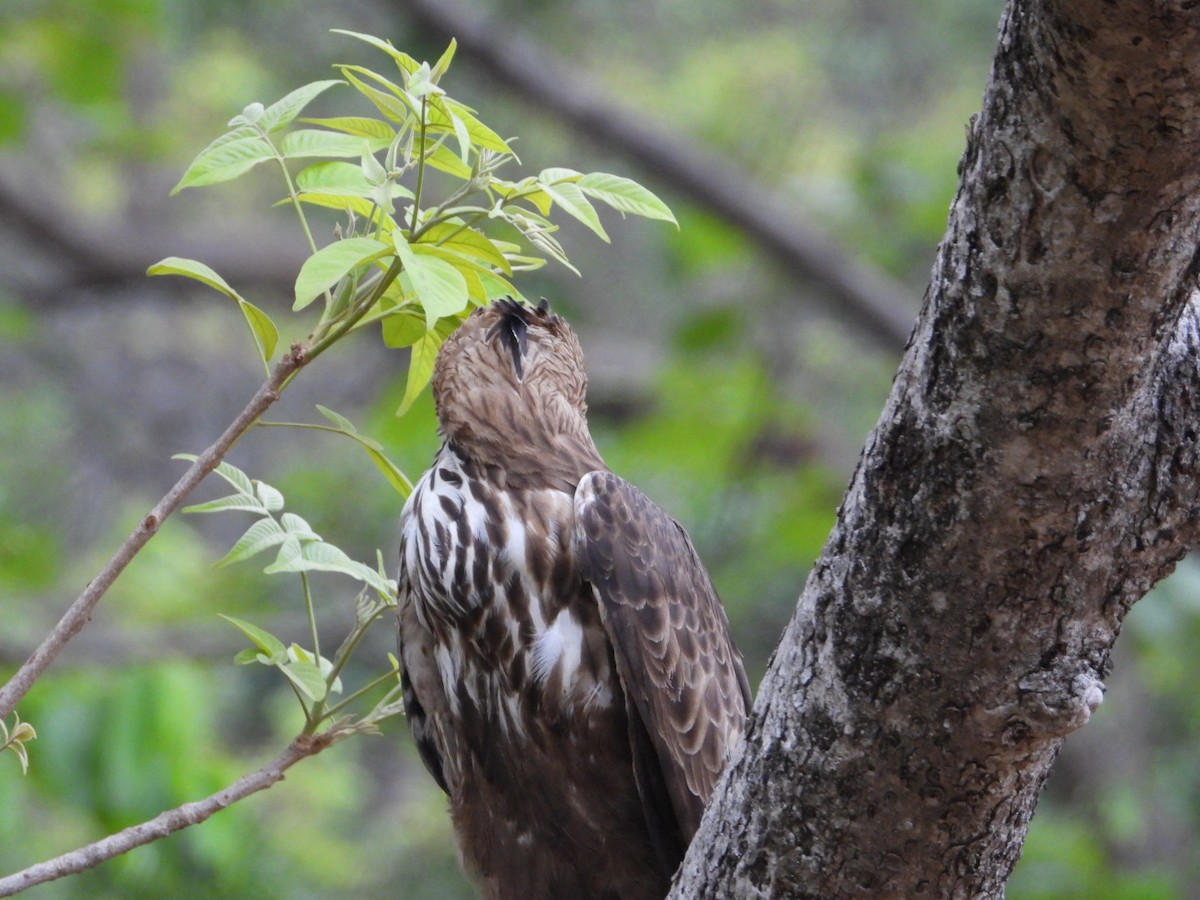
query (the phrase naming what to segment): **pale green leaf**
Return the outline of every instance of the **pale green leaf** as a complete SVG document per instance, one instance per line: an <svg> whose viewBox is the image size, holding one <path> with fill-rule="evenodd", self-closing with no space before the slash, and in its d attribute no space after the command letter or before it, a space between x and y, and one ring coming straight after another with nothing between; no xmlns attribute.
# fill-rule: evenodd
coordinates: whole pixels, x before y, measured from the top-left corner
<svg viewBox="0 0 1200 900"><path fill-rule="evenodd" d="M370 238L353 237L327 245L306 260L301 269L296 281L294 310L300 310L307 306L318 296L351 271L364 264L390 254L390 247Z"/></svg>
<svg viewBox="0 0 1200 900"><path fill-rule="evenodd" d="M427 331L412 347L405 394L397 411L398 416L404 415L411 407L431 379L437 354L444 339L435 331Z"/></svg>
<svg viewBox="0 0 1200 900"><path fill-rule="evenodd" d="M248 559L284 541L287 537L287 532L272 518L268 517L259 520L252 524L226 555L215 564L216 567L223 567L239 561Z"/></svg>
<svg viewBox="0 0 1200 900"><path fill-rule="evenodd" d="M409 479L397 465L380 450L374 448L363 443L363 447L368 456L389 483L396 491L402 499L406 499L412 493L413 485Z"/></svg>
<svg viewBox="0 0 1200 900"><path fill-rule="evenodd" d="M538 181L543 184L552 184L562 182L578 182L582 177L582 173L572 169L559 167L552 167L543 170L537 177Z"/></svg>
<svg viewBox="0 0 1200 900"><path fill-rule="evenodd" d="M342 29L332 29L333 33L346 35L367 43L383 51L393 58L400 69L406 73L410 73L418 67L417 61L407 54L396 49L390 42L370 35Z"/></svg>
<svg viewBox="0 0 1200 900"><path fill-rule="evenodd" d="M507 274L511 274L511 268L501 249L490 239L482 233L473 228L451 223L440 223L431 227L422 235L418 246L427 243L437 245L460 255L498 267Z"/></svg>
<svg viewBox="0 0 1200 900"><path fill-rule="evenodd" d="M543 189L559 207L585 225L604 240L610 241L594 208L579 186L570 182L559 182L554 184L543 184Z"/></svg>
<svg viewBox="0 0 1200 900"><path fill-rule="evenodd" d="M415 254L399 230L393 232L393 243L415 293L425 312L427 328L432 329L439 318L457 313L467 306L469 299L466 282L461 273L452 265L444 260L429 256Z"/></svg>
<svg viewBox="0 0 1200 900"><path fill-rule="evenodd" d="M286 658L286 649L284 644L272 634L244 620L223 614L217 614L236 627L261 651L274 661Z"/></svg>
<svg viewBox="0 0 1200 900"><path fill-rule="evenodd" d="M336 426L347 433L352 435L357 434L357 429L349 419L334 411L317 403L316 407L320 414Z"/></svg>
<svg viewBox="0 0 1200 900"><path fill-rule="evenodd" d="M281 524L288 534L302 541L320 541L320 535L316 533L305 519L298 515L291 513L284 513L281 517Z"/></svg>
<svg viewBox="0 0 1200 900"><path fill-rule="evenodd" d="M238 511L245 511L263 515L267 514L267 510L263 506L256 498L239 493L199 504L191 505L183 508L182 513L200 513Z"/></svg>
<svg viewBox="0 0 1200 900"><path fill-rule="evenodd" d="M366 139L351 135L313 129L300 129L287 134L282 141L281 150L283 156L288 159L314 157L337 157L360 158L365 142L373 149L380 149L388 144L387 139Z"/></svg>
<svg viewBox="0 0 1200 900"><path fill-rule="evenodd" d="M298 191L369 198L374 187L364 176L361 165L340 161L325 161L308 166L297 174L295 182Z"/></svg>
<svg viewBox="0 0 1200 900"><path fill-rule="evenodd" d="M268 132L274 132L290 124L305 106L317 96L333 86L345 83L335 79L314 82L298 88L267 108L257 122L260 128Z"/></svg>
<svg viewBox="0 0 1200 900"><path fill-rule="evenodd" d="M260 481L255 483L256 491L256 495L261 502L264 508L270 511L276 511L282 509L284 505L284 498L281 492L272 486Z"/></svg>
<svg viewBox="0 0 1200 900"><path fill-rule="evenodd" d="M431 78L436 84L448 69L454 57L457 47L457 41L452 37L449 45L432 69Z"/></svg>
<svg viewBox="0 0 1200 900"><path fill-rule="evenodd" d="M392 348L401 348L411 346L421 339L428 329L424 316L411 309L405 309L392 314L382 320L382 333L385 346Z"/></svg>
<svg viewBox="0 0 1200 900"><path fill-rule="evenodd" d="M667 205L653 193L636 182L626 178L606 173L589 173L581 178L576 184L581 191L623 213L628 213L648 218L670 222L678 226L677 220Z"/></svg>
<svg viewBox="0 0 1200 900"><path fill-rule="evenodd" d="M275 150L250 127L242 127L219 137L197 155L180 180L171 190L172 195L186 188L220 183L235 179L260 163L275 158Z"/></svg>
<svg viewBox="0 0 1200 900"><path fill-rule="evenodd" d="M151 276L164 275L174 275L186 277L196 280L239 302L244 302L242 297L214 270L208 266L195 260L171 256L149 267L147 274Z"/></svg>
<svg viewBox="0 0 1200 900"><path fill-rule="evenodd" d="M260 309L247 301L241 300L239 306L250 330L264 362L269 361L273 355L278 341L279 333L277 328L268 315Z"/></svg>
<svg viewBox="0 0 1200 900"><path fill-rule="evenodd" d="M384 140L390 143L395 138L395 130L385 122L374 118L366 117L333 117L329 118L304 118L300 120L305 123L322 126L329 129L360 137Z"/></svg>
<svg viewBox="0 0 1200 900"><path fill-rule="evenodd" d="M300 692L314 702L318 702L324 699L327 693L327 686L319 668L311 662L297 660L277 664L282 673L298 688Z"/></svg>

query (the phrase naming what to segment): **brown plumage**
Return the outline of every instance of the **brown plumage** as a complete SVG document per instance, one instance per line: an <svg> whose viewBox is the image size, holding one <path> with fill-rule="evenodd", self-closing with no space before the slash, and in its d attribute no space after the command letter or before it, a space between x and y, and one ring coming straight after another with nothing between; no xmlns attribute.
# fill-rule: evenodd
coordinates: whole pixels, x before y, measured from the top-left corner
<svg viewBox="0 0 1200 900"><path fill-rule="evenodd" d="M579 343L566 322L542 305L535 309L505 299L475 312L444 345L435 366L433 389L444 444L401 514L400 643L408 718L423 761L447 795L464 869L493 900L648 900L663 897L729 754L741 739L750 698L746 675L715 591L684 529L637 489L607 470L594 445L586 423L586 377Z"/></svg>

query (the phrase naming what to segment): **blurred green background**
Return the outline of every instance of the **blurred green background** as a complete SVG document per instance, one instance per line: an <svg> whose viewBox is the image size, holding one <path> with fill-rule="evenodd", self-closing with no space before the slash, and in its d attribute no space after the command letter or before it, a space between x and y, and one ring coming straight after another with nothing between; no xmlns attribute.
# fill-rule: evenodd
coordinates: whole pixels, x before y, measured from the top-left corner
<svg viewBox="0 0 1200 900"><path fill-rule="evenodd" d="M3 0L0 20L0 677L14 669L130 528L182 470L169 455L204 448L256 388L262 374L233 305L178 279L144 279L144 267L171 253L209 263L280 320L305 246L269 173L167 200L186 163L244 106L328 75L330 63L368 60L362 48L327 32L334 26L383 35L419 58L435 59L444 46L404 4L367 0L322 4L299 0ZM673 205L683 228L608 218L611 246L567 224L563 239L583 278L552 267L520 283L527 296L546 296L576 324L590 361L593 428L608 462L684 521L712 572L757 681L824 539L861 444L881 406L901 350L864 335L819 281L782 268L747 234L615 149L603 149L460 52L447 86L505 136L516 134L527 172L552 163L637 177ZM734 4L695 0L491 0L466 11L492 17L634 117L726 160L726 189L758 184L853 258L897 283L915 315L953 192L966 123L982 96L1002 5L998 0L819 0ZM261 566L211 568L248 522L236 517L174 517L106 598L90 626L19 708L39 729L26 778L11 755L0 756L0 873L7 873L212 792L275 755L301 722L278 674L230 664L243 639L216 614L239 614L301 641L306 629L294 584L260 574ZM1067 741L1008 895L1015 898L1185 898L1200 879L1200 768L1197 764L1200 568L1189 562L1130 615L1104 705L1090 726ZM291 770L285 783L184 832L78 877L32 889L35 897L470 897L456 868L444 803L397 718L377 737L349 741ZM358 558L395 557L400 500L353 445L325 435L260 428L238 445L230 461L283 490L292 509ZM316 402L349 416L416 478L437 446L429 399L396 420L408 357L366 334L304 373L271 418L313 420ZM321 581L322 625L336 636L352 619L353 587ZM385 665L393 634L381 626L360 655L363 677Z"/></svg>

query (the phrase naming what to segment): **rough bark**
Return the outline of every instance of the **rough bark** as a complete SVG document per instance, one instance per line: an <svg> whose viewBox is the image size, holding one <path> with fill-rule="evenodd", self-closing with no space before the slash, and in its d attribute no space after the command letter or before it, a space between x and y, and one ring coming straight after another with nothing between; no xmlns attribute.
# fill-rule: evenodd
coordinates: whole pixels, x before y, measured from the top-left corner
<svg viewBox="0 0 1200 900"><path fill-rule="evenodd" d="M925 304L879 424L867 442L830 539L813 571L758 698L747 749L722 782L679 876L675 897L1001 897L1047 773L1065 735L1084 724L1101 699L1109 653L1126 611L1197 539L1195 405L1200 395L1197 234L1200 211L1200 11L1193 2L1030 0L1009 5L982 113L970 127L960 183Z"/></svg>

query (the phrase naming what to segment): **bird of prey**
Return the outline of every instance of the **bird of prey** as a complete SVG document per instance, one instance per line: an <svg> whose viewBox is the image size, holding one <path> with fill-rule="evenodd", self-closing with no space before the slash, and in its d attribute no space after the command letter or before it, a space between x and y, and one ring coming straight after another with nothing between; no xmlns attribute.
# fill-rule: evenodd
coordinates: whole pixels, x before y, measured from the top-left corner
<svg viewBox="0 0 1200 900"><path fill-rule="evenodd" d="M721 771L743 735L750 698L747 677L716 593L685 530L637 488L608 471L593 442L586 419L586 378L580 346L571 328L543 302L536 309L506 298L478 310L446 341L435 363L433 389L443 445L402 511L399 625L405 708L419 754L448 798L461 864L488 900L638 900L664 897Z"/></svg>

